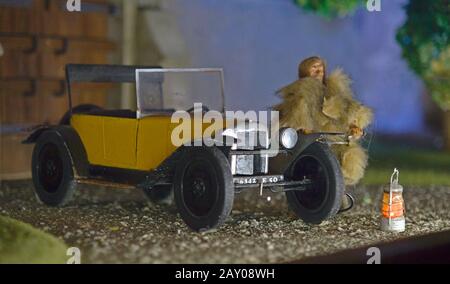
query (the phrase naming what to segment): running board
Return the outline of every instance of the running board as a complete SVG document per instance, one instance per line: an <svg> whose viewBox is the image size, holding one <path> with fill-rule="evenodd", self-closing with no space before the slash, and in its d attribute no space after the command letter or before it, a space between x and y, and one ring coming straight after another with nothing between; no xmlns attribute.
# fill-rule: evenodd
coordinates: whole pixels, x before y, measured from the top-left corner
<svg viewBox="0 0 450 284"><path fill-rule="evenodd" d="M131 185L129 184L113 182L105 180L84 178L86 179L77 179L75 180L77 184L87 184L92 185L109 187L125 189L136 189L136 186Z"/></svg>

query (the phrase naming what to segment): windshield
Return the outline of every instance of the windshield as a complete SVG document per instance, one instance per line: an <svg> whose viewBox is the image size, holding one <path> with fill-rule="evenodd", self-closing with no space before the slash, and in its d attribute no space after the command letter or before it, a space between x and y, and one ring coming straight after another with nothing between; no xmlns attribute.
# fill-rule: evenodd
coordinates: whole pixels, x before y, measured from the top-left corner
<svg viewBox="0 0 450 284"><path fill-rule="evenodd" d="M194 103L200 103L209 109L224 112L224 98L223 71L219 68L196 68L194 69L136 69L136 82L137 96L138 118L146 116L159 111L176 110L188 110L194 106Z"/></svg>

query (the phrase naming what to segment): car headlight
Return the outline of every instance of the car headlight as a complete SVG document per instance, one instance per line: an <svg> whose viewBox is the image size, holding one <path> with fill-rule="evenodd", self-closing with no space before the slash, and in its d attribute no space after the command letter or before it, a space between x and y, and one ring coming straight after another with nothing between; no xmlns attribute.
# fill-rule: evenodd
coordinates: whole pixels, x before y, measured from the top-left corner
<svg viewBox="0 0 450 284"><path fill-rule="evenodd" d="M298 135L295 129L291 128L284 128L280 130L280 141L282 146L288 149L292 149L296 144L298 140Z"/></svg>

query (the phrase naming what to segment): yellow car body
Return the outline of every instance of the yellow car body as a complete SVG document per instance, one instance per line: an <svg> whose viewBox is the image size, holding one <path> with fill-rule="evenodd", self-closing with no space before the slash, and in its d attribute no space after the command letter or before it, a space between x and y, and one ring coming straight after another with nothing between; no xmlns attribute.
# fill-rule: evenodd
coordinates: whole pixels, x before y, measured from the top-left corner
<svg viewBox="0 0 450 284"><path fill-rule="evenodd" d="M171 115L162 115L148 116L141 118L125 118L100 115L80 114L73 114L70 124L76 131L81 139L86 151L89 163L92 165L135 170L148 171L156 168L178 148L171 143L171 134L173 129L179 125L179 123L171 123ZM197 139L192 130L191 137L187 137L182 142L190 142L191 138ZM212 124L210 123L202 123L202 129L204 130Z"/></svg>

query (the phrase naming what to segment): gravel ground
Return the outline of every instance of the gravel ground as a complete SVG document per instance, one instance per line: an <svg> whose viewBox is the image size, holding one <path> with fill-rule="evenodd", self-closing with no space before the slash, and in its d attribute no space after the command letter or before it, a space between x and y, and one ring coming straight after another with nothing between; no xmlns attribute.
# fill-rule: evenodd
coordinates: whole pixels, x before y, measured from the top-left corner
<svg viewBox="0 0 450 284"><path fill-rule="evenodd" d="M233 211L225 225L215 231L200 234L192 232L187 228L171 206L154 205L148 202L139 190L108 188L81 185L74 199L69 205L63 208L50 208L40 204L35 200L30 180L20 182L2 182L0 192L0 214L12 217L31 224L64 240L67 244L81 249L83 263L272 263L287 262L311 256L325 255L346 249L374 244L379 242L450 229L450 213L448 202L450 198L450 187L407 188L404 194L407 210L407 231L399 234L380 232L378 208L382 189L378 187L365 188L361 187L355 190L357 205L353 209L317 226L308 225L299 220L289 211L283 194L271 194L272 202L258 196L258 189L237 195Z"/></svg>

